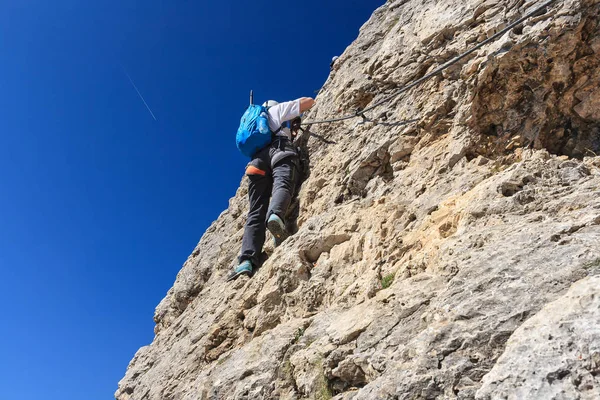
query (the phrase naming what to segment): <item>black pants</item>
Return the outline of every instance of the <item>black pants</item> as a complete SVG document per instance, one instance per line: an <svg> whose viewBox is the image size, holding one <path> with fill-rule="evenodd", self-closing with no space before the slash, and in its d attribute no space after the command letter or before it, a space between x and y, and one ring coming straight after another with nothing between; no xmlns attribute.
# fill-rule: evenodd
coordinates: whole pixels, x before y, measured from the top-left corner
<svg viewBox="0 0 600 400"><path fill-rule="evenodd" d="M282 219L287 226L286 216L291 203L296 194L298 179L298 156L292 144L286 139L276 139L270 146L258 152L248 165L246 171L249 181L248 193L249 201L249 210L244 232L239 262L250 260L254 266L259 266L262 261L261 256L266 234L266 222L273 213Z"/></svg>

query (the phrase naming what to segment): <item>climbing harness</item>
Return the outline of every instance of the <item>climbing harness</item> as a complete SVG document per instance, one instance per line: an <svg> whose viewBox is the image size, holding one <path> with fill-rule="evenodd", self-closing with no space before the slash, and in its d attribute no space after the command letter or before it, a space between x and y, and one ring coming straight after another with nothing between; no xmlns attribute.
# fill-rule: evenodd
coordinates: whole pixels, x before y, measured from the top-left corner
<svg viewBox="0 0 600 400"><path fill-rule="evenodd" d="M407 85L402 87L396 91L372 105L364 109L358 109L355 113L341 117L322 120L302 122L302 125L310 125L337 122L352 119L358 117L362 118L361 124L371 121L364 114L368 112L416 86L439 74L449 67L471 54L482 47L494 41L515 27L519 25L527 19L537 14L556 0L549 0L517 20L495 34L466 51L443 64L433 71Z"/></svg>

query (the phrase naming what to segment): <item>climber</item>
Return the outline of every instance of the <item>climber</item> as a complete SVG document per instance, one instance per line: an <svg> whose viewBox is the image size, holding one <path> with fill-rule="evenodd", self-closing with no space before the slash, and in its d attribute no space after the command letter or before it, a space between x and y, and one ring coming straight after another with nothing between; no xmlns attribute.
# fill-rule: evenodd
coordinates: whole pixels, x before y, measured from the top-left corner
<svg viewBox="0 0 600 400"><path fill-rule="evenodd" d="M331 61L330 66L330 70L334 70L333 69L335 63L339 58L339 56L334 56Z"/></svg>
<svg viewBox="0 0 600 400"><path fill-rule="evenodd" d="M262 105L268 110L268 123L272 136L271 143L253 154L251 162L247 166L249 209L243 236L241 252L238 258L238 264L228 276L227 281L232 280L243 274L250 276L254 269L262 264L262 248L265 240L266 228L270 231L274 238L276 247L289 236L290 232L286 226L286 214L291 203L295 197L299 176L298 153L292 142L292 133L287 126L287 122L293 120L312 107L316 101L308 96L293 101L278 103L272 100L267 101Z"/></svg>

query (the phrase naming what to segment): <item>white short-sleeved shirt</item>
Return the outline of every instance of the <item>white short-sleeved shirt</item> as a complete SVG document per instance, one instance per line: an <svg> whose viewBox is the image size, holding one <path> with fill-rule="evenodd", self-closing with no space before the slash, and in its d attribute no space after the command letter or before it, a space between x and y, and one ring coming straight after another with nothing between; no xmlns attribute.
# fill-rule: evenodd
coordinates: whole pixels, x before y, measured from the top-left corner
<svg viewBox="0 0 600 400"><path fill-rule="evenodd" d="M269 126L272 132L276 132L284 122L289 121L301 115L300 110L300 99L281 103L268 109L269 117ZM277 136L284 136L291 140L292 139L290 129L286 127L281 129L277 134Z"/></svg>

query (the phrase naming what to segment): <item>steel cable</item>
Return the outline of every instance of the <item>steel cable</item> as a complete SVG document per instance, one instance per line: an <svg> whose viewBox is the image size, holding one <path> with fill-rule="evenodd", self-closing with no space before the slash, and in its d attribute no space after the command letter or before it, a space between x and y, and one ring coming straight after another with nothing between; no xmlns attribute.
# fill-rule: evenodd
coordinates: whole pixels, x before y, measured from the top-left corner
<svg viewBox="0 0 600 400"><path fill-rule="evenodd" d="M438 67L433 71L407 85L363 110L360 110L353 114L330 119L313 121L302 122L302 125L310 125L337 122L363 116L364 114L385 103L416 86L439 74L449 67L471 54L482 47L494 41L515 27L522 23L527 19L537 14L556 0L549 0L490 37Z"/></svg>

